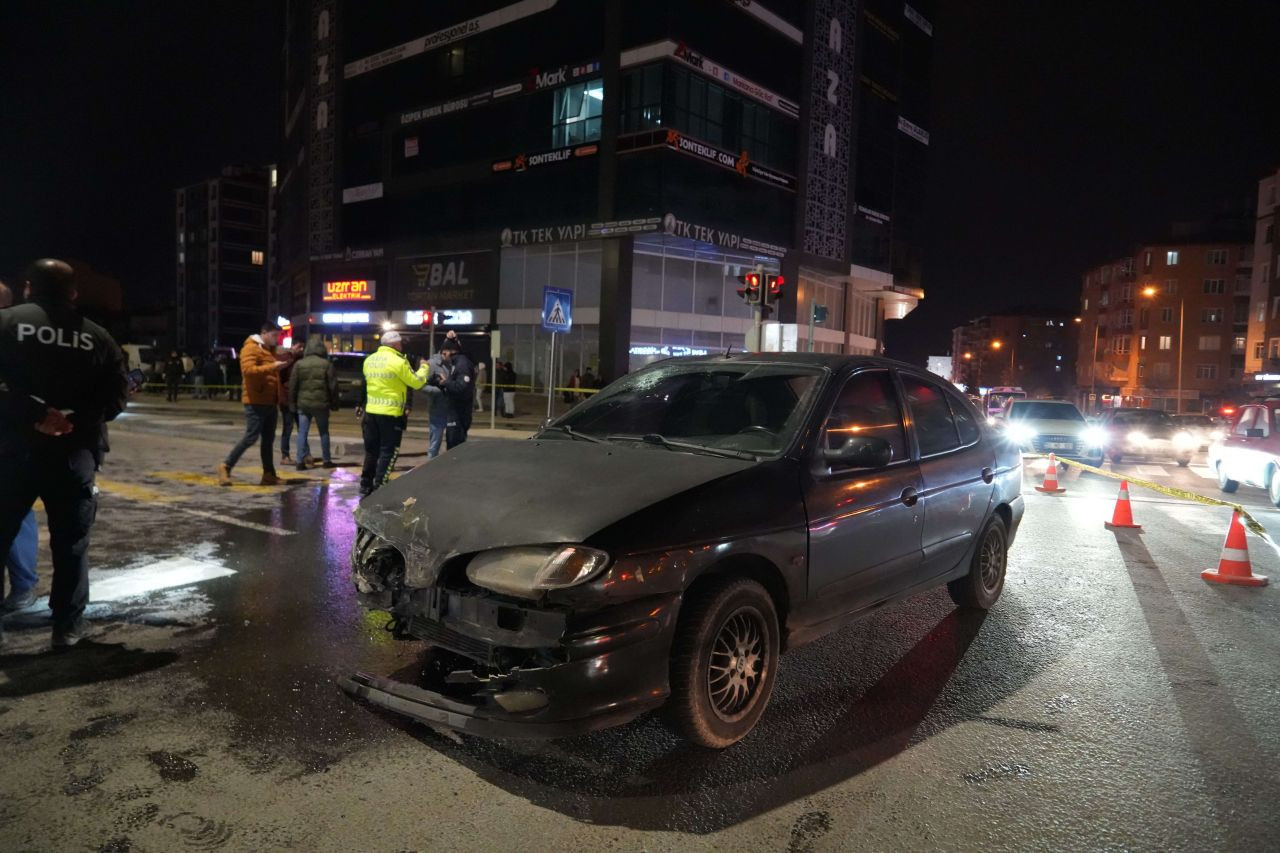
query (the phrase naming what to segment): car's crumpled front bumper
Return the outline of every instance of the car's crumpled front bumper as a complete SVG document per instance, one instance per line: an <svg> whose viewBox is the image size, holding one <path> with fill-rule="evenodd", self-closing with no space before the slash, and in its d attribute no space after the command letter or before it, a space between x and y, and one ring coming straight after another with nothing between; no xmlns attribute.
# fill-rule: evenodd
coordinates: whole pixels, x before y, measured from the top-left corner
<svg viewBox="0 0 1280 853"><path fill-rule="evenodd" d="M561 737L621 724L661 704L668 697L668 664L679 595L654 596L608 607L585 615L473 591L419 589L402 592L393 610L400 633L430 643L432 647L418 684L361 673L339 680L339 686L350 695L418 720L490 737Z"/></svg>

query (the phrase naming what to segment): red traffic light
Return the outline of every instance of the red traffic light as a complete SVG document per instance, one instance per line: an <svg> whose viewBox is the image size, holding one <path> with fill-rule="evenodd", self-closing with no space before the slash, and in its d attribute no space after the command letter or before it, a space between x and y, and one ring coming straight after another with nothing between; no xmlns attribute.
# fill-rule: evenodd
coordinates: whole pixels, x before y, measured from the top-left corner
<svg viewBox="0 0 1280 853"><path fill-rule="evenodd" d="M761 278L759 274L752 272L738 276L738 280L742 286L737 289L737 294L749 303L755 303L760 301L761 283Z"/></svg>
<svg viewBox="0 0 1280 853"><path fill-rule="evenodd" d="M781 294L785 279L783 275L772 275L767 277L769 293L771 297L776 297Z"/></svg>

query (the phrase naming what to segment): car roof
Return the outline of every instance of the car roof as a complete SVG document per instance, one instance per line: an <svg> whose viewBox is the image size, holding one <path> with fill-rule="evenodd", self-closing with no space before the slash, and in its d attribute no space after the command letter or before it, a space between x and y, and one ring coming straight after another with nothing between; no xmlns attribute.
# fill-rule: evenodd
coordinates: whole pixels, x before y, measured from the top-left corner
<svg viewBox="0 0 1280 853"><path fill-rule="evenodd" d="M868 367L895 368L931 378L949 385L945 378L929 372L923 367L887 358L876 356L822 353L782 352L752 353L748 352L734 352L727 354L699 356L682 356L663 359L652 364L680 363L685 364L696 364L753 363L795 365L821 367L836 371L846 368Z"/></svg>

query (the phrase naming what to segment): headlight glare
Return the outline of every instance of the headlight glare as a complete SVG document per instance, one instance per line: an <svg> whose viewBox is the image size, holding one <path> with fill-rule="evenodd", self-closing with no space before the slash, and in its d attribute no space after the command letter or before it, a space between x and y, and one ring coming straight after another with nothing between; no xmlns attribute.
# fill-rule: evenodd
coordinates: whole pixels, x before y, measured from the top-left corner
<svg viewBox="0 0 1280 853"><path fill-rule="evenodd" d="M1149 440L1148 436L1143 432L1134 430L1127 434L1127 440L1131 445L1140 446L1145 445Z"/></svg>
<svg viewBox="0 0 1280 853"><path fill-rule="evenodd" d="M1198 444L1197 439L1189 432L1184 431L1177 433L1174 437L1174 444L1179 448L1186 448L1194 446Z"/></svg>
<svg viewBox="0 0 1280 853"><path fill-rule="evenodd" d="M604 552L578 545L560 546L533 546L497 549L480 553L473 558L467 569L467 577L477 585L497 592L525 598L538 598L544 590L571 587L585 582L605 568L609 562L609 555Z"/></svg>
<svg viewBox="0 0 1280 853"><path fill-rule="evenodd" d="M1037 436L1037 431L1029 425L1014 422L1010 422L1006 429L1006 433L1011 441L1020 444L1030 443Z"/></svg>
<svg viewBox="0 0 1280 853"><path fill-rule="evenodd" d="M1085 428L1081 433L1081 439L1088 447L1100 447L1106 444L1107 438L1106 431L1096 426L1091 426Z"/></svg>

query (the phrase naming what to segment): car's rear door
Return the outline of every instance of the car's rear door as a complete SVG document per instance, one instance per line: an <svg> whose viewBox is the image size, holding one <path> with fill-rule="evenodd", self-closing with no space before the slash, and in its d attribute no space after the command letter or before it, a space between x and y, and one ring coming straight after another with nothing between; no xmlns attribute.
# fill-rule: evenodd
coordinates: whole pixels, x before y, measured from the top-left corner
<svg viewBox="0 0 1280 853"><path fill-rule="evenodd" d="M1257 434L1254 430L1265 430L1264 435L1269 434L1266 408L1254 405L1243 407L1239 418L1224 441L1221 453L1221 466L1229 478L1255 485L1261 485L1261 472L1257 471L1260 456L1257 445L1266 440Z"/></svg>
<svg viewBox="0 0 1280 853"><path fill-rule="evenodd" d="M806 478L805 501L809 522L809 590L818 620L865 607L887 598L919 573L921 562L921 533L923 514L918 498L922 485L918 467L911 454L896 386L888 369L869 369L847 378L827 415L817 449ZM829 467L820 451L840 447L848 436L874 436L887 441L894 454L892 463L879 469Z"/></svg>
<svg viewBox="0 0 1280 853"><path fill-rule="evenodd" d="M902 370L899 375L908 411L910 431L916 445L924 488L920 498L925 508L922 541L923 570L918 581L948 573L963 560L987 515L994 489L995 452L990 439L984 439L972 413L958 396L948 392L941 384Z"/></svg>

